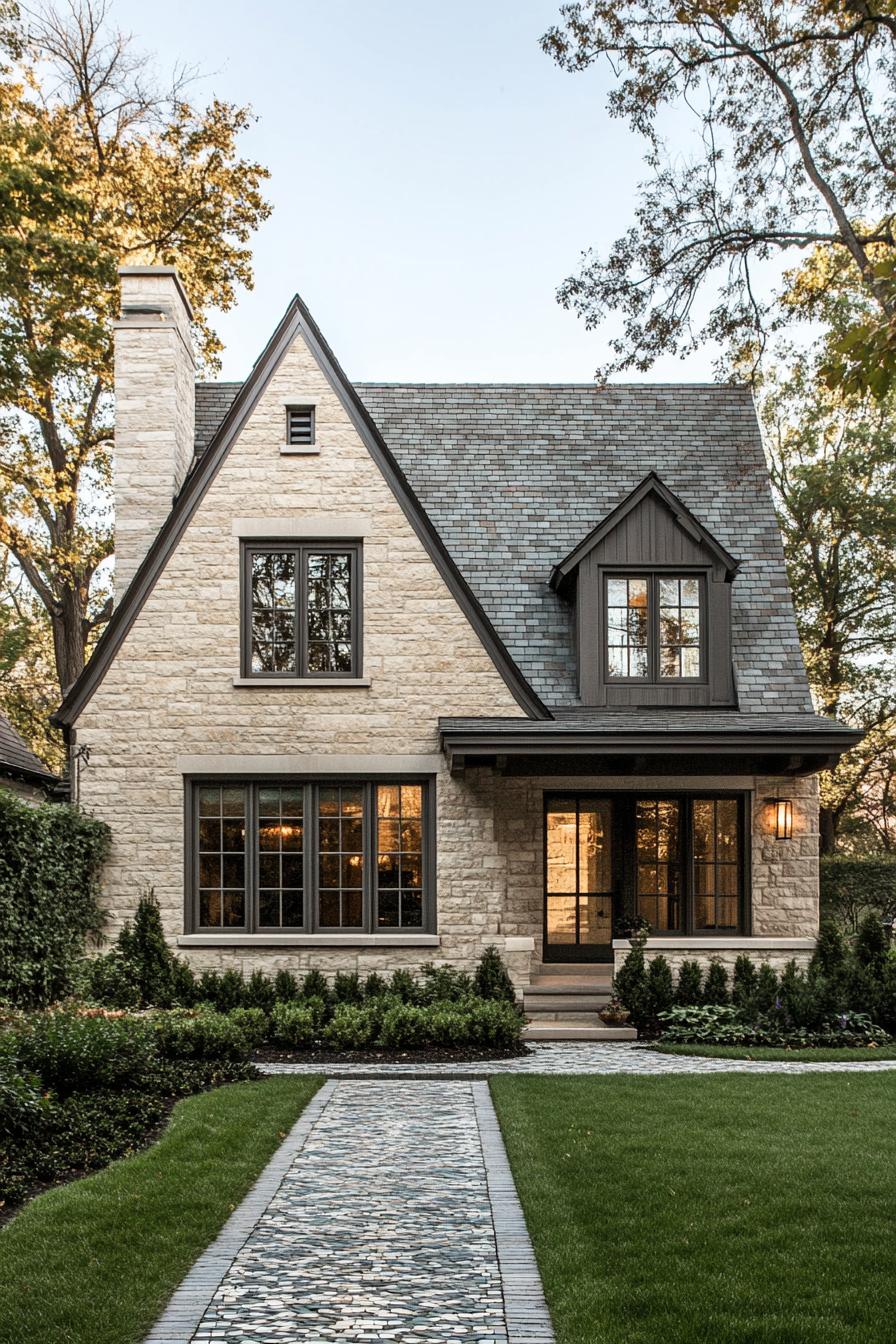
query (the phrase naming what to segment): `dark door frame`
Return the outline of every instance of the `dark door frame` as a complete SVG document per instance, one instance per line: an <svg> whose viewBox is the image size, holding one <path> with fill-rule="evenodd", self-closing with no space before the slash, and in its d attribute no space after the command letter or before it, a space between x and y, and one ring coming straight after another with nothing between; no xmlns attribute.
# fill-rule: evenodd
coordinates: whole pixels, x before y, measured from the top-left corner
<svg viewBox="0 0 896 1344"><path fill-rule="evenodd" d="M751 932L751 876L752 794L747 790L718 788L654 789L548 789L542 793L543 890L542 962L613 961L612 932L619 917L636 915L634 806L638 799L675 799L685 804L692 798L735 798L738 802L740 851L739 856L740 894L737 931L695 930L693 926L693 870L690 807L682 806L681 856L680 860L681 928L668 936L724 937L747 935ZM609 800L612 804L611 857L613 876L611 944L549 944L547 936L547 814L550 801L560 799L589 800Z"/></svg>

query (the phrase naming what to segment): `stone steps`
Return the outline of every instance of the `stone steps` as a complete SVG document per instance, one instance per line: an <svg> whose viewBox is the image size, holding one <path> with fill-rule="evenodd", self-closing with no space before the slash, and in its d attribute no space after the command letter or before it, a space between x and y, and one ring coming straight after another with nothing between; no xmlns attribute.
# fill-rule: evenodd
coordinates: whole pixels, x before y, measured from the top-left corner
<svg viewBox="0 0 896 1344"><path fill-rule="evenodd" d="M599 1013L612 996L612 966L578 963L552 963L534 967L531 982L523 992L523 1005L528 1023L523 1035L525 1040L558 1041L623 1041L637 1039L637 1032L631 1027L608 1027L600 1020Z"/></svg>

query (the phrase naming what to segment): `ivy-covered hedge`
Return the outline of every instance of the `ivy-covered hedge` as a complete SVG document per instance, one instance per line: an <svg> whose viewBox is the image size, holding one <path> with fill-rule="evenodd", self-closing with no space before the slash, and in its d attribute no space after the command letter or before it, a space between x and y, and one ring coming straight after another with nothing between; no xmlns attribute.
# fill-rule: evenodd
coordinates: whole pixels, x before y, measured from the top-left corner
<svg viewBox="0 0 896 1344"><path fill-rule="evenodd" d="M99 871L108 849L109 834L107 826L67 805L49 804L29 806L7 790L0 789L0 1000L25 1007L49 1003L70 991L72 971L89 935L98 933L102 921L97 897Z"/></svg>
<svg viewBox="0 0 896 1344"><path fill-rule="evenodd" d="M820 893L821 915L835 920L845 931L856 933L865 914L874 913L882 920L892 921L896 916L896 857L873 856L863 857L832 856L820 860Z"/></svg>

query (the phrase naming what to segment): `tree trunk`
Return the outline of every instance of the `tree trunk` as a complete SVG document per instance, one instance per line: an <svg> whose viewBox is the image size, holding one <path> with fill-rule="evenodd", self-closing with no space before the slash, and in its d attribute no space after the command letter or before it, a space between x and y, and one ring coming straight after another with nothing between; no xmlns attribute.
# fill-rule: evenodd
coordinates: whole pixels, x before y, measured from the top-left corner
<svg viewBox="0 0 896 1344"><path fill-rule="evenodd" d="M84 623L86 616L85 605L77 591L67 588L63 592L55 611L51 612L51 625L54 644L55 664L61 692L64 696L83 669L85 661Z"/></svg>
<svg viewBox="0 0 896 1344"><path fill-rule="evenodd" d="M828 856L834 854L836 849L837 832L839 821L839 814L833 809L821 807L819 813L820 856Z"/></svg>

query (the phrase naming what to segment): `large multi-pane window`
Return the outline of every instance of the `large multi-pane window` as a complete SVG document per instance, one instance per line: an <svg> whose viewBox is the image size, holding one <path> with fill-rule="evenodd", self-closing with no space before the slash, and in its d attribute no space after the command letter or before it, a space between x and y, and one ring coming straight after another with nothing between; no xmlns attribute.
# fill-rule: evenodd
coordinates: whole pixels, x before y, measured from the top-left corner
<svg viewBox="0 0 896 1344"><path fill-rule="evenodd" d="M740 826L738 802L735 798L711 798L692 800L692 816L694 892L694 928L701 931L730 930L737 928L739 919L740 877Z"/></svg>
<svg viewBox="0 0 896 1344"><path fill-rule="evenodd" d="M240 932L265 931L326 932L430 931L434 926L433 856L434 836L433 801L429 784L419 781L369 781L255 782L220 784L197 782L192 786L191 829L193 924L199 931Z"/></svg>
<svg viewBox="0 0 896 1344"><path fill-rule="evenodd" d="M703 674L703 622L702 605L703 581L700 575L643 574L620 576L607 575L605 581L605 649L606 675L611 680L640 681L647 683L699 680Z"/></svg>
<svg viewBox="0 0 896 1344"><path fill-rule="evenodd" d="M247 545L244 549L243 672L244 676L351 677L360 675L360 548L357 544L333 543L268 543Z"/></svg>

